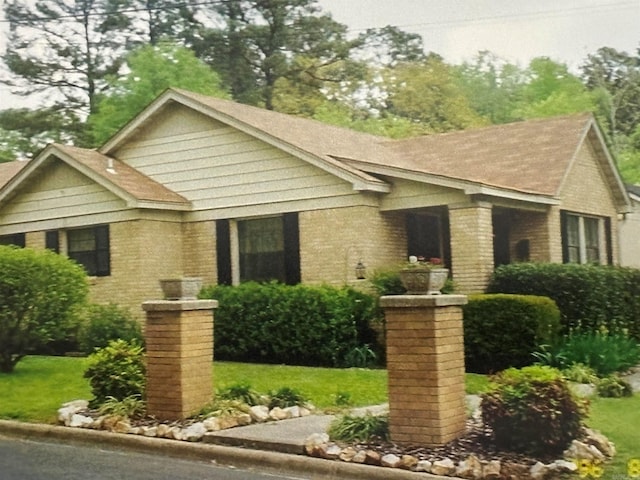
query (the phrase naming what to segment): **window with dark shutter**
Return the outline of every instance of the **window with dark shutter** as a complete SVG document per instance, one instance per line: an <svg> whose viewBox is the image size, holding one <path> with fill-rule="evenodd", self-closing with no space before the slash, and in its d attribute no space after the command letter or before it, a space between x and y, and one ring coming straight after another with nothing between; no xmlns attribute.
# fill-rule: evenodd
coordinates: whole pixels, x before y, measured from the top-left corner
<svg viewBox="0 0 640 480"><path fill-rule="evenodd" d="M18 233L14 234L0 236L0 245L12 245L23 248L26 246L26 237L25 233Z"/></svg>
<svg viewBox="0 0 640 480"><path fill-rule="evenodd" d="M46 231L45 234L45 248L46 248L56 253L60 253L59 235L59 231Z"/></svg>
<svg viewBox="0 0 640 480"><path fill-rule="evenodd" d="M93 276L110 276L110 251L109 228L108 224L82 229L71 230L67 231L68 251L68 256L84 267L88 275Z"/></svg>

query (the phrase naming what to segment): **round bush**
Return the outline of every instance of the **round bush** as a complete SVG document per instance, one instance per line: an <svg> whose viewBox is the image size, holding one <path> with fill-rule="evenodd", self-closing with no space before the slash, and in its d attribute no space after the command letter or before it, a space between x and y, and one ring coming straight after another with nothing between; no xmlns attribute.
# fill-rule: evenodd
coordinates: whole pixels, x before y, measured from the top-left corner
<svg viewBox="0 0 640 480"><path fill-rule="evenodd" d="M560 371L546 366L529 366L522 369L507 369L494 377L491 389L482 395L481 405L483 421L492 429L495 442L498 447L510 451L534 455L559 454L580 434L583 420L587 414L586 405L575 398Z"/></svg>
<svg viewBox="0 0 640 480"><path fill-rule="evenodd" d="M550 298L527 295L487 294L469 296L468 304L463 307L465 358L467 371L477 373L494 373L509 367L521 367L532 364L534 360L533 354L539 345L553 341L560 330L560 311Z"/></svg>
<svg viewBox="0 0 640 480"><path fill-rule="evenodd" d="M128 397L137 396L144 399L146 387L146 370L144 350L136 341L129 342L122 340L110 341L107 346L90 355L87 360L88 366L83 377L88 378L94 398L91 404L95 406L102 404L110 398L121 401Z"/></svg>
<svg viewBox="0 0 640 480"><path fill-rule="evenodd" d="M0 372L11 372L19 360L26 355L53 343L67 343L74 337L77 326L76 309L86 301L88 287L84 269L71 260L47 250L37 250L0 245Z"/></svg>
<svg viewBox="0 0 640 480"><path fill-rule="evenodd" d="M97 349L106 347L110 341L120 339L127 341L136 341L143 345L143 337L139 323L132 318L130 311L115 304L102 305L98 304L91 304L85 309L81 325L78 334L78 341L80 349L85 353L89 354Z"/></svg>

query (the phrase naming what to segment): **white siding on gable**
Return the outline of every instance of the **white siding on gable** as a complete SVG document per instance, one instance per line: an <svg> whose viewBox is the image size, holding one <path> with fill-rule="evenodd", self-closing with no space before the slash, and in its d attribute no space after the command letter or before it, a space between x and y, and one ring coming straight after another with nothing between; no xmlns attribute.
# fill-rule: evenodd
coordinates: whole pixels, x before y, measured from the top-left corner
<svg viewBox="0 0 640 480"><path fill-rule="evenodd" d="M125 202L90 179L60 161L43 170L45 173L27 184L27 188L19 192L0 212L0 223L4 225L16 223L25 223L99 213L112 212L126 207Z"/></svg>
<svg viewBox="0 0 640 480"><path fill-rule="evenodd" d="M195 210L215 209L317 199L331 197L358 196L351 184L279 149L240 131L185 108L178 112L175 108L159 122L141 132L116 154L118 158L193 202ZM174 129L170 128L173 123L180 125Z"/></svg>
<svg viewBox="0 0 640 480"><path fill-rule="evenodd" d="M380 211L387 211L445 205L465 202L467 198L463 191L445 187L401 179L393 179L391 192L385 196L381 204Z"/></svg>

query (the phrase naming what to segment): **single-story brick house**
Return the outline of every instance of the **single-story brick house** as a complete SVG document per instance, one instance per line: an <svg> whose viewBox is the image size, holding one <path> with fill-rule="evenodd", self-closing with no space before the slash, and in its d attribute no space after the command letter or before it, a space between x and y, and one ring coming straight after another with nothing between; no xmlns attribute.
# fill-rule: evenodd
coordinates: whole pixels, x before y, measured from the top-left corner
<svg viewBox="0 0 640 480"><path fill-rule="evenodd" d="M31 161L0 164L0 240L38 248L51 248L83 263L91 275L93 301L112 301L138 310L141 301L160 297L158 279L174 276L200 276L207 283L232 283L273 278L288 282L351 284L365 281L356 279L356 265L362 261L368 272L400 263L410 255L444 258L461 292L482 291L496 264L520 261L619 263L618 217L629 209L629 199L594 118L589 114L523 122L405 140L391 140L181 90L168 89L97 151L52 144Z"/></svg>

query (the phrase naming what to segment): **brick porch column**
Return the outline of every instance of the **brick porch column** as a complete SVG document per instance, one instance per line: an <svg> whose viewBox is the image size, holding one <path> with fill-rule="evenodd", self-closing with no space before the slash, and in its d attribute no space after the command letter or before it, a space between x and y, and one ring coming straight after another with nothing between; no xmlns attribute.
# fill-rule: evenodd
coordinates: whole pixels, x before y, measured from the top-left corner
<svg viewBox="0 0 640 480"><path fill-rule="evenodd" d="M449 207L450 233L452 263L451 267L454 279L460 291L464 293L483 292L487 286L494 269L494 255L492 209L492 205L486 202L478 202L478 203Z"/></svg>
<svg viewBox="0 0 640 480"><path fill-rule="evenodd" d="M213 395L212 369L213 365L213 310L219 303L214 300L145 301L142 306L146 314L146 322L145 337L147 353L147 409L149 414L163 420L176 420L185 418L197 412L211 400Z"/></svg>
<svg viewBox="0 0 640 480"><path fill-rule="evenodd" d="M400 295L381 297L381 305L385 312L386 328L389 410L389 424L391 440L398 443L431 446L443 445L464 433L466 420L462 305L467 302L467 297L462 295Z"/></svg>

